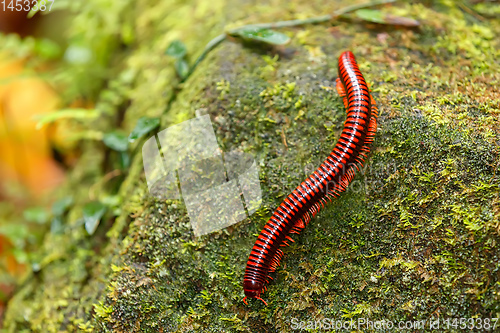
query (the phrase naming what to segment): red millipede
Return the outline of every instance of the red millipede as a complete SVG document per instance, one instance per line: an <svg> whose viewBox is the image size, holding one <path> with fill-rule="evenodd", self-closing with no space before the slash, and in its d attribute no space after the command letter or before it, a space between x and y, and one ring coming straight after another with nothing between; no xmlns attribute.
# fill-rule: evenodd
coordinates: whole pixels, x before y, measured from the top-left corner
<svg viewBox="0 0 500 333"><path fill-rule="evenodd" d="M345 190L364 160L369 150L376 131L378 111L375 102L370 93L365 80L359 69L352 52L346 51L340 55L338 65L339 77L336 82L337 91L344 99L347 115L341 135L333 150L323 163L283 201L273 214L261 232L249 255L243 282L245 296L243 300L247 305L247 297L259 299L268 305L260 296L271 278L269 274L277 269L283 256L283 252L279 247L289 245L288 241L293 241L289 235L293 233L299 234L324 205Z"/></svg>

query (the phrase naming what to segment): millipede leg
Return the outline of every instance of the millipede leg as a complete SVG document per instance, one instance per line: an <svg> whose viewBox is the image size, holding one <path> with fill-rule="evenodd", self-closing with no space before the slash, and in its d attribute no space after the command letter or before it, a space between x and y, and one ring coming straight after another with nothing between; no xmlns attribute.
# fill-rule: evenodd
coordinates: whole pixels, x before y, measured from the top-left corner
<svg viewBox="0 0 500 333"><path fill-rule="evenodd" d="M339 95L343 97L343 103L345 108L349 107L348 106L348 101L346 96L346 92L344 87L339 77L336 80L336 89Z"/></svg>
<svg viewBox="0 0 500 333"><path fill-rule="evenodd" d="M346 96L345 88L344 87L339 77L338 79L337 77L336 82L336 89L339 95L343 97Z"/></svg>
<svg viewBox="0 0 500 333"><path fill-rule="evenodd" d="M254 297L257 299L261 300L265 305L266 306L267 306L267 302L265 302L262 298L258 297Z"/></svg>

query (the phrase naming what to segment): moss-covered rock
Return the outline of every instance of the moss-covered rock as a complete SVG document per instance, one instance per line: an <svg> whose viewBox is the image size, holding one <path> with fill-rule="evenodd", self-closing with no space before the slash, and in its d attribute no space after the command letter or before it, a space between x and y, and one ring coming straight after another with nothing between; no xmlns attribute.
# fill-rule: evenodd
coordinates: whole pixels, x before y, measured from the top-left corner
<svg viewBox="0 0 500 333"><path fill-rule="evenodd" d="M308 331L317 331L310 321L359 319L400 321L457 318L498 318L500 314L499 245L499 139L500 25L491 15L498 15L498 5L479 4L472 7L447 1L394 5L383 10L397 15L410 16L421 21L420 28L412 30L345 20L284 30L293 40L288 46L270 48L227 41L210 53L188 80L178 86L172 60L163 55L168 43L177 38L184 40L192 57L227 24L274 21L323 14L341 6L341 2L311 6L311 1L257 2L193 1L185 2L148 1L149 6L139 5L131 24L135 27L136 45L119 64L127 74L109 82L122 82L119 102L110 111L125 112L120 126L130 131L140 116L161 116L162 128L197 115L210 114L220 147L225 151L239 149L254 155L259 162L264 205L251 217L227 229L197 238L193 236L184 204L180 201L159 201L149 197L142 169L141 140L133 145L131 166L117 180L120 209L100 225L95 235L87 236L80 222L83 197L69 213L64 234L46 236L42 269L28 278L10 302L5 324L8 332L116 331L121 332L221 331L290 332L302 321ZM342 100L334 91L337 57L345 48L353 51L380 107L379 128L370 157L347 191L320 213L285 252L286 256L265 296L269 306L256 301L245 307L241 284L249 251L265 222L279 202L324 159L337 140L345 114ZM85 191L112 169L102 145L89 144L67 190ZM98 171L87 167L96 163L84 156L103 156ZM97 194L101 198L114 194L110 183ZM132 75L134 80L119 81Z"/></svg>

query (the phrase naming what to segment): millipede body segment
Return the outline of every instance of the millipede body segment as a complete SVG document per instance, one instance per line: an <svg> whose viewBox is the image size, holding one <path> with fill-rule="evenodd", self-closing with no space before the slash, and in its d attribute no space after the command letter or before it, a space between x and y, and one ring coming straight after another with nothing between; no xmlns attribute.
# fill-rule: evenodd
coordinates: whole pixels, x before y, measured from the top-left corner
<svg viewBox="0 0 500 333"><path fill-rule="evenodd" d="M365 80L359 69L354 56L349 50L340 55L338 65L339 78L337 80L337 91L344 99L347 115L343 130L338 141L330 154L321 165L286 198L275 211L261 232L252 249L247 264L243 284L245 294L244 303L248 297L261 300L267 305L261 296L267 284L271 278L269 274L277 269L283 256L283 251L279 247L286 246L291 239L290 234L294 233L299 234L324 205L345 190L359 168L362 164L372 142L376 131L378 111L375 102L371 96Z"/></svg>

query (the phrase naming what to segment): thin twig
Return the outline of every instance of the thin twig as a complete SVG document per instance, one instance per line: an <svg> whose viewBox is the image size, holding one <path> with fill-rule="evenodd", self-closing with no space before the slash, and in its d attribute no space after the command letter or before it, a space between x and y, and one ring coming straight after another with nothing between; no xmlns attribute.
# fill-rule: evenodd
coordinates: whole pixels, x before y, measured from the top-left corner
<svg viewBox="0 0 500 333"><path fill-rule="evenodd" d="M398 0L373 0L375 1L365 2L367 3L356 4L342 8L334 12L333 17L331 18L335 18L351 12L354 11L365 8L384 4L396 2Z"/></svg>
<svg viewBox="0 0 500 333"><path fill-rule="evenodd" d="M484 21L486 19L472 9L465 3L463 2L461 2L458 4L460 8L471 15L475 18L480 21Z"/></svg>
<svg viewBox="0 0 500 333"><path fill-rule="evenodd" d="M227 35L225 33L218 36L213 39L208 43L200 56L198 57L186 76L183 81L185 80L193 73L195 69L199 64L206 56L206 55L226 39Z"/></svg>
<svg viewBox="0 0 500 333"><path fill-rule="evenodd" d="M189 72L184 79L183 82L191 75L199 64L207 55L210 52L230 36L240 31L254 28L265 29L291 27L309 24L314 24L328 22L348 13L361 9L394 2L398 0L374 0L369 2L348 6L337 10L332 14L325 15L303 19L299 19L293 20L264 23L250 24L229 30L213 39L208 43L203 51L191 67Z"/></svg>
<svg viewBox="0 0 500 333"><path fill-rule="evenodd" d="M332 19L333 15L327 14L329 15L325 15L304 19L300 19L283 21L264 23L251 24L229 30L226 34L231 35L239 31L253 28L268 29L290 27L297 26L307 24L312 24L328 22Z"/></svg>

